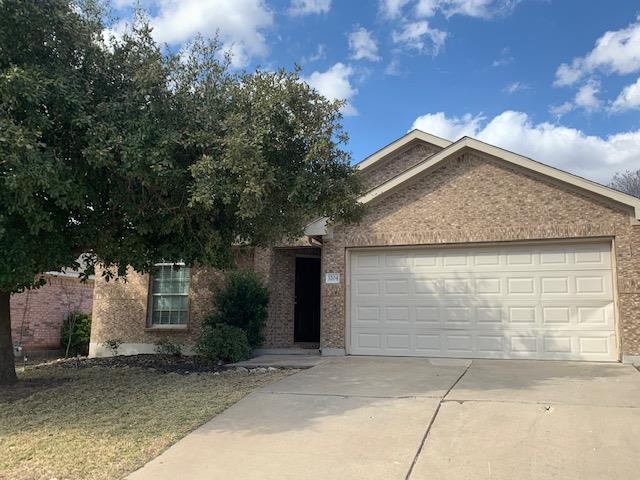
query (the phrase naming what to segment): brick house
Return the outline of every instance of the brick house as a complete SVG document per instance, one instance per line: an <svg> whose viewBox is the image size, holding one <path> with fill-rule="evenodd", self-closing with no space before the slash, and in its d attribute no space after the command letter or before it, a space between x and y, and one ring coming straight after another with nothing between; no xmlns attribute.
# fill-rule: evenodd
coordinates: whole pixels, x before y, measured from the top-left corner
<svg viewBox="0 0 640 480"><path fill-rule="evenodd" d="M77 311L90 313L92 311L94 278L81 283L76 273L49 272L45 275L46 285L38 289L28 290L11 296L10 304L11 325L14 348L29 354L60 350L60 337L63 321L70 312Z"/></svg>
<svg viewBox="0 0 640 480"><path fill-rule="evenodd" d="M620 361L640 361L640 200L596 183L468 137L452 142L414 130L368 157L357 166L370 189L359 200L368 206L366 215L358 225L331 224L321 218L306 227L305 237L295 244L241 251L242 263L262 273L271 288L271 300L264 349L274 350L317 345L325 356L346 354L480 358L521 358ZM189 346L197 338L202 320L210 312L211 286L220 273L207 268L172 269L170 265L159 265L151 276L132 274L128 283L95 281L91 355L108 354L101 343L111 338L122 339L121 353L151 352L159 337Z"/></svg>

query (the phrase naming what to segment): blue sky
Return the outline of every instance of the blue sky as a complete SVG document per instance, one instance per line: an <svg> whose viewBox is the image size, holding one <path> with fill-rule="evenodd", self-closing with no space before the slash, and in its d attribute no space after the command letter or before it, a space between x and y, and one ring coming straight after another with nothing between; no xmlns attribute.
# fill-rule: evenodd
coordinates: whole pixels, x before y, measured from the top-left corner
<svg viewBox="0 0 640 480"><path fill-rule="evenodd" d="M148 10L157 39L175 49L198 32L210 37L219 29L224 44L234 53L234 67L251 69L302 66L304 79L327 96L347 99L344 124L351 138L348 147L355 163L414 127L454 140L467 134L605 184L616 170L640 169L640 2L628 0L596 1L570 0L141 0L140 5ZM117 30L129 19L135 0L111 0L114 12L121 22L112 27Z"/></svg>

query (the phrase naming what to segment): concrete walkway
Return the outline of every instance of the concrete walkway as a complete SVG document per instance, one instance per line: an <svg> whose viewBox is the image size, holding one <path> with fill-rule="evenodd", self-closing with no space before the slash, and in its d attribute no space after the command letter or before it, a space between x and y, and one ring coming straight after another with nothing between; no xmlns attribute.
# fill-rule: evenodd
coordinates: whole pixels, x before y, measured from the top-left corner
<svg viewBox="0 0 640 480"><path fill-rule="evenodd" d="M445 479L449 480L466 479L637 479L640 468L640 373L630 366L614 364L520 361L470 361L406 358L348 357L332 359L253 393L183 439L128 478L134 480L187 478L192 480L209 479Z"/></svg>
<svg viewBox="0 0 640 480"><path fill-rule="evenodd" d="M267 367L290 368L309 368L327 362L330 358L321 356L318 352L318 354L284 354L260 355L247 360L228 365L232 367L243 367L248 368Z"/></svg>

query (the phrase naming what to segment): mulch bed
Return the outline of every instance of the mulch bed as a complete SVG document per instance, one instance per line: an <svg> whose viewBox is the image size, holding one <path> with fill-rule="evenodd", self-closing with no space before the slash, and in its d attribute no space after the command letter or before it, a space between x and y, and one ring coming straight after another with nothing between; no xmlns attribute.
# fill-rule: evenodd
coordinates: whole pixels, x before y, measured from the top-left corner
<svg viewBox="0 0 640 480"><path fill-rule="evenodd" d="M165 373L173 373L184 374L204 372L212 372L225 370L229 367L199 356L175 356L152 354L142 354L138 355L121 356L98 358L89 358L85 357L61 359L29 367L27 368L46 368L52 366L67 368L91 368L95 367L108 368L142 368L156 370Z"/></svg>

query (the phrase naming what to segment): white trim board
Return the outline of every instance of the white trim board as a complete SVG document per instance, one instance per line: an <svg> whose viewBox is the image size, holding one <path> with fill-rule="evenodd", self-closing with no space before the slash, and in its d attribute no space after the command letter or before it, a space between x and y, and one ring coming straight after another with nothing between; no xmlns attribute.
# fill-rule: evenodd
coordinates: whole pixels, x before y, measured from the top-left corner
<svg viewBox="0 0 640 480"><path fill-rule="evenodd" d="M355 165L359 170L363 170L392 154L414 141L419 140L443 148L450 146L453 142L427 133L420 130L414 129L403 136L382 148Z"/></svg>

